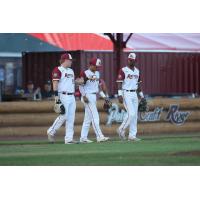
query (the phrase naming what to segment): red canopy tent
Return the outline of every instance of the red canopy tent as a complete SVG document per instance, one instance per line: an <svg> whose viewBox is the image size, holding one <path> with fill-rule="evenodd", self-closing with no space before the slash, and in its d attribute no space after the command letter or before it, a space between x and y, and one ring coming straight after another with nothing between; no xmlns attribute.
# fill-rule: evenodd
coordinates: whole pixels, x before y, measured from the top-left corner
<svg viewBox="0 0 200 200"><path fill-rule="evenodd" d="M127 44L128 49L132 49L142 51L158 50L159 51L200 51L200 33L134 33L130 39ZM65 50L113 50L113 45L109 38L103 34L87 33L31 33L29 34L41 40L50 44L61 48ZM128 37L129 33L124 33L124 41Z"/></svg>
<svg viewBox="0 0 200 200"><path fill-rule="evenodd" d="M71 50L69 51L78 50L111 50L113 49L113 45L109 38L103 35L104 34L84 33L31 33L29 34L43 41L51 44L52 45L57 46L65 50Z"/></svg>

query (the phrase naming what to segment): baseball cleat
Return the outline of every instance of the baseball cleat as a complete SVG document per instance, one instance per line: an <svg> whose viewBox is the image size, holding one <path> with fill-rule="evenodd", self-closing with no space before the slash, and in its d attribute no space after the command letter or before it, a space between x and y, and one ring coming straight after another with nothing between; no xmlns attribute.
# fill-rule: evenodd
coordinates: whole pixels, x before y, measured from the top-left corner
<svg viewBox="0 0 200 200"><path fill-rule="evenodd" d="M55 136L50 134L51 133L47 132L48 139L50 143L54 143L55 141Z"/></svg>
<svg viewBox="0 0 200 200"><path fill-rule="evenodd" d="M101 136L103 137L97 137L97 142L104 142L109 140L111 138L107 137Z"/></svg>
<svg viewBox="0 0 200 200"><path fill-rule="evenodd" d="M69 140L71 141L65 141L65 144L78 144L78 142L74 140Z"/></svg>
<svg viewBox="0 0 200 200"><path fill-rule="evenodd" d="M128 141L132 141L136 142L141 141L141 139L136 137L128 137Z"/></svg>
<svg viewBox="0 0 200 200"><path fill-rule="evenodd" d="M119 127L117 130L117 134L118 133L120 139L125 140L126 140L125 131L126 130L120 131Z"/></svg>
<svg viewBox="0 0 200 200"><path fill-rule="evenodd" d="M80 138L80 143L93 143L93 141L86 138Z"/></svg>

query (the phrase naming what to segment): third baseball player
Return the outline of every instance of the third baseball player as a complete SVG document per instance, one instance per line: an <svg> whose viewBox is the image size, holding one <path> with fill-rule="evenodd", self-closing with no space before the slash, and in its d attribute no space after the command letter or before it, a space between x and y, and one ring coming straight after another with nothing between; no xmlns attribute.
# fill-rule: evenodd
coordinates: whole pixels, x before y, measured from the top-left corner
<svg viewBox="0 0 200 200"><path fill-rule="evenodd" d="M128 66L123 67L119 72L117 81L118 83L118 98L120 103L123 103L125 108L127 112L127 114L118 130L117 131L121 139L126 139L125 132L126 129L129 125L129 131L128 140L135 141L139 141L140 139L136 137L137 133L137 127L138 107L138 93L142 100L143 98L144 100L144 95L139 85L140 81L140 73L139 69L135 67L136 61L136 54L134 53L130 53L128 57Z"/></svg>

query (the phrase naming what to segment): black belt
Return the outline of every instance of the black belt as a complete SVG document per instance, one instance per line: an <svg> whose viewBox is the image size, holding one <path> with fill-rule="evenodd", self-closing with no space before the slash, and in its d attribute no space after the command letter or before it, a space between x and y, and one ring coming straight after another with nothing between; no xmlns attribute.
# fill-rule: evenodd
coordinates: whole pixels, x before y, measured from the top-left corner
<svg viewBox="0 0 200 200"><path fill-rule="evenodd" d="M127 92L136 92L136 90L124 90Z"/></svg>
<svg viewBox="0 0 200 200"><path fill-rule="evenodd" d="M74 93L61 92L62 94L67 95L74 95Z"/></svg>

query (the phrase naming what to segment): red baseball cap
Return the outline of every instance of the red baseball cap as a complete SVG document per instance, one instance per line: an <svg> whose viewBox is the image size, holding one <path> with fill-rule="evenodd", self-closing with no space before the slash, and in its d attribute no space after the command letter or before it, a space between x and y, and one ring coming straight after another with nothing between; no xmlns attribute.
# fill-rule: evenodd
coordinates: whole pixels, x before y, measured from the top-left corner
<svg viewBox="0 0 200 200"><path fill-rule="evenodd" d="M62 54L60 59L63 60L67 60L65 59L69 60L72 60L72 58L71 54L67 53L63 53L65 54Z"/></svg>
<svg viewBox="0 0 200 200"><path fill-rule="evenodd" d="M98 58L92 58L89 63L91 65L97 66L98 67L102 67L101 60Z"/></svg>

